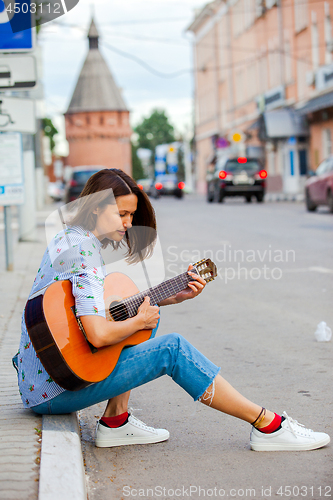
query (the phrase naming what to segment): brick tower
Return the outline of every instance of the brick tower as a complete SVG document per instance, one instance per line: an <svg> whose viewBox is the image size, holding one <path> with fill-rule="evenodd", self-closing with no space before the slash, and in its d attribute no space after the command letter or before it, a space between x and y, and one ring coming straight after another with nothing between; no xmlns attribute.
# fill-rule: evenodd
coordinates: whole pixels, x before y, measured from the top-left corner
<svg viewBox="0 0 333 500"><path fill-rule="evenodd" d="M102 165L108 168L119 168L131 175L131 147L130 142L131 130L129 122L129 112L110 71L99 50L98 43L99 35L93 19L88 33L89 45L89 51L83 66L68 108L65 114L66 135L69 145L69 155L66 162L69 166L94 165Z"/></svg>

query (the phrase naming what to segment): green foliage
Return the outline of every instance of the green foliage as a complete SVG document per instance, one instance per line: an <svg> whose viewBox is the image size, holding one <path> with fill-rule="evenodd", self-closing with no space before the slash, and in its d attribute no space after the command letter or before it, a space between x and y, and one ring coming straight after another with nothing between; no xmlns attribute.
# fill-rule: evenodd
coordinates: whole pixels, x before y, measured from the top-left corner
<svg viewBox="0 0 333 500"><path fill-rule="evenodd" d="M171 143L175 141L174 132L174 127L169 122L164 110L154 109L148 118L144 118L141 124L137 125L134 130L138 135L138 139L137 144L138 148L143 148L150 149L154 155L155 151L155 147L158 145Z"/></svg>
<svg viewBox="0 0 333 500"><path fill-rule="evenodd" d="M135 146L132 142L131 146L132 156L132 176L134 180L136 180L141 179L145 177L145 175L140 158L137 155L138 146Z"/></svg>
<svg viewBox="0 0 333 500"><path fill-rule="evenodd" d="M53 124L51 119L49 118L44 118L43 121L43 129L45 136L49 137L50 143L50 149L52 153L54 151L55 145L54 136L59 133L58 132L58 131Z"/></svg>

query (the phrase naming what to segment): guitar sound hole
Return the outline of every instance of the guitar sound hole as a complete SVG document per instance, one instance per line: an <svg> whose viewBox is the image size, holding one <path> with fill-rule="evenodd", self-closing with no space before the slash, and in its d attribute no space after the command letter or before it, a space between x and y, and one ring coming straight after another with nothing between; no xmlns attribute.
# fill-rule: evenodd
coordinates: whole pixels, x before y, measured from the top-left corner
<svg viewBox="0 0 333 500"><path fill-rule="evenodd" d="M111 315L114 321L121 321L125 320L129 318L129 315L125 305L121 302L120 302L115 301L110 304L109 309Z"/></svg>

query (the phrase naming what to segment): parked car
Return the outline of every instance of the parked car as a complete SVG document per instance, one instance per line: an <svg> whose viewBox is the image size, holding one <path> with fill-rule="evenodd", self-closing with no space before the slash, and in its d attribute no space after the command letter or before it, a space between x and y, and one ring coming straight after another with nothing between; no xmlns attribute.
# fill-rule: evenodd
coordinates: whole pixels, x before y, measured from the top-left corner
<svg viewBox="0 0 333 500"><path fill-rule="evenodd" d="M214 172L207 174L207 201L210 202L216 201L220 203L223 202L224 198L230 196L244 196L247 202L251 202L254 195L259 203L264 201L265 187L265 181L268 173L264 170L260 160L256 158L250 158L241 157L237 158L223 159L223 165L217 161Z"/></svg>
<svg viewBox="0 0 333 500"><path fill-rule="evenodd" d="M156 199L160 197L159 191L156 189L154 180L149 178L146 178L142 179L138 179L137 183L140 189L141 189L149 196Z"/></svg>
<svg viewBox="0 0 333 500"><path fill-rule="evenodd" d="M93 165L89 166L82 166L74 167L70 173L70 177L67 183L65 190L65 202L68 203L76 200L79 196L88 179L95 173L107 167L100 166L96 166Z"/></svg>
<svg viewBox="0 0 333 500"><path fill-rule="evenodd" d="M305 183L305 200L307 211L315 211L318 205L327 205L331 213L333 213L333 155L323 161L318 167L316 171L312 173Z"/></svg>
<svg viewBox="0 0 333 500"><path fill-rule="evenodd" d="M178 181L176 174L160 174L156 176L155 183L155 187L158 191L160 195L172 195L178 198L182 198L184 195L184 191L185 183L181 181Z"/></svg>
<svg viewBox="0 0 333 500"><path fill-rule="evenodd" d="M49 182L48 185L47 189L47 193L55 202L60 201L63 199L65 190L64 183L61 181L57 181L55 182Z"/></svg>

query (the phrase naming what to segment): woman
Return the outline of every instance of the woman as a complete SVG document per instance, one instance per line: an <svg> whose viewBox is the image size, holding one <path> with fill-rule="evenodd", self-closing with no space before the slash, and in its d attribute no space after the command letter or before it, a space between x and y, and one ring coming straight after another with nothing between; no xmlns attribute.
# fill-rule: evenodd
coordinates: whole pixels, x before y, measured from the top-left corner
<svg viewBox="0 0 333 500"><path fill-rule="evenodd" d="M118 343L140 329L154 329L151 339L138 345L124 349L114 370L106 379L75 392L65 390L54 382L46 371L38 358L30 340L23 315L22 322L22 335L18 357L18 377L21 396L25 406L40 414L58 414L72 412L108 400L103 416L98 423L96 435L96 446L103 447L160 442L168 439L169 434L167 430L148 427L128 412L129 390L167 373L196 400L220 411L244 420L252 425L250 442L251 448L258 451L293 450L307 450L323 447L331 441L327 434L314 432L303 427L285 413L282 417L246 399L218 374L219 369L180 335L171 334L156 338L155 334L159 318L159 307L179 303L196 297L204 290L205 280L192 273L190 265L188 272L193 278L186 289L156 305L150 303L147 296L134 317L116 322L106 321L103 297L104 265L100 251L110 243L115 250L123 244L127 249L127 261L134 262L145 258L151 253L155 238L156 223L153 209L148 198L128 175L117 169L105 169L93 175L87 183L81 195L78 212L71 221L71 225L59 233L49 245L43 259L30 295L58 280L70 279L75 300L75 313L81 320L89 341L97 348ZM130 240L129 233L140 226Z"/></svg>

